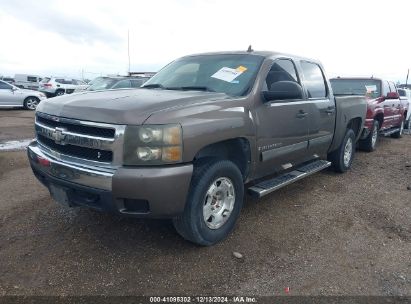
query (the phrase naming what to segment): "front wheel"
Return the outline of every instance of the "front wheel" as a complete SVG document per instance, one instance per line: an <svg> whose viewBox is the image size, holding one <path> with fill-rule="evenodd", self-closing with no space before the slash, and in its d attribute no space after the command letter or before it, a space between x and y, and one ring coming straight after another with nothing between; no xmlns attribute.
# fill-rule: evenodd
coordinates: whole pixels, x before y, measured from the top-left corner
<svg viewBox="0 0 411 304"><path fill-rule="evenodd" d="M346 133L342 142L340 146L334 151L329 154L328 158L332 163L333 168L336 172L340 172L342 173L347 171L351 166L353 159L355 151L355 132L351 129L347 129Z"/></svg>
<svg viewBox="0 0 411 304"><path fill-rule="evenodd" d="M376 120L374 120L372 128L370 131L370 132L366 138L359 141L359 145L360 149L369 152L371 152L375 150L378 139L379 126L379 122Z"/></svg>
<svg viewBox="0 0 411 304"><path fill-rule="evenodd" d="M55 94L57 96L61 96L65 94L64 90L57 90Z"/></svg>
<svg viewBox="0 0 411 304"><path fill-rule="evenodd" d="M178 217L173 219L173 223L178 233L184 238L194 243L204 246L212 245L222 240L228 236L232 230L239 215L243 204L244 188L242 176L240 171L236 165L230 161L224 160L207 162L195 167L186 206L183 214Z"/></svg>
<svg viewBox="0 0 411 304"><path fill-rule="evenodd" d="M35 110L38 105L40 101L37 97L27 97L24 101L23 105L25 109L30 110Z"/></svg>

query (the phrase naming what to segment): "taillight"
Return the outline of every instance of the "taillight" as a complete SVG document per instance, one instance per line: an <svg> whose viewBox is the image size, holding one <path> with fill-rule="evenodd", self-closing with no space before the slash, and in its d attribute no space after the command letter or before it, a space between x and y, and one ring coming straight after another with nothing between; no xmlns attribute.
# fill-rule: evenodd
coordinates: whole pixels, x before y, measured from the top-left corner
<svg viewBox="0 0 411 304"><path fill-rule="evenodd" d="M46 87L52 87L52 84L48 83L47 83L42 86Z"/></svg>

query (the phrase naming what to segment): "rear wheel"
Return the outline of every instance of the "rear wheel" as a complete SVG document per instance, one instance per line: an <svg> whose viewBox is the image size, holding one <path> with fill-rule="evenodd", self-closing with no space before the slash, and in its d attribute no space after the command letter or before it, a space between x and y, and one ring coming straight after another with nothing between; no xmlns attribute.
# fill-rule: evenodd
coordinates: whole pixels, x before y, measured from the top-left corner
<svg viewBox="0 0 411 304"><path fill-rule="evenodd" d="M57 96L61 96L65 94L64 90L57 90L55 94Z"/></svg>
<svg viewBox="0 0 411 304"><path fill-rule="evenodd" d="M374 120L372 128L370 131L370 132L366 138L361 140L360 139L359 145L360 149L369 152L371 152L375 150L378 139L379 126L379 122L376 120Z"/></svg>
<svg viewBox="0 0 411 304"><path fill-rule="evenodd" d="M173 219L173 223L178 233L184 238L194 243L205 246L213 245L227 237L232 230L239 215L243 204L244 187L241 173L236 165L230 161L225 160L209 161L196 167L194 171L190 189L184 213L178 217Z"/></svg>
<svg viewBox="0 0 411 304"><path fill-rule="evenodd" d="M391 135L391 137L396 138L401 138L402 136L403 131L404 127L404 119L401 123L400 128L399 126L399 131L396 132Z"/></svg>
<svg viewBox="0 0 411 304"><path fill-rule="evenodd" d="M24 101L23 105L25 109L30 110L35 110L40 101L37 97L36 97L30 96L32 97L27 97Z"/></svg>
<svg viewBox="0 0 411 304"><path fill-rule="evenodd" d="M355 132L351 129L347 129L346 133L342 142L340 146L336 150L329 154L328 158L332 163L333 168L336 172L340 172L342 173L347 171L351 166L355 152Z"/></svg>

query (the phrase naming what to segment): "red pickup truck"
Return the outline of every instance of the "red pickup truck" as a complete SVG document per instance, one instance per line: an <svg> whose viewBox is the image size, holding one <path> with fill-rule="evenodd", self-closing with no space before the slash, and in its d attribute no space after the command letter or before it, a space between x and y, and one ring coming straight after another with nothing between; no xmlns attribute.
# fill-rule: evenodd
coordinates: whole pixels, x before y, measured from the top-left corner
<svg viewBox="0 0 411 304"><path fill-rule="evenodd" d="M405 118L407 114L406 109L400 98L397 88L393 82L376 78L347 78L337 77L330 80L333 90L335 96L342 95L359 95L366 96L368 101L366 121L362 135L359 142L360 149L370 152L375 150L377 141L379 135L389 136L390 135L395 138L400 138L403 131Z"/></svg>

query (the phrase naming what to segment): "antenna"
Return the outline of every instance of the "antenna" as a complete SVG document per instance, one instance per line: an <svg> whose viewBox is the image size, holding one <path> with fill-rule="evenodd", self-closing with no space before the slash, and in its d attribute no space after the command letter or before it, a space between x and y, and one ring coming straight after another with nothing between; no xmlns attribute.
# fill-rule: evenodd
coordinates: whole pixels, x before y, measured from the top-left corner
<svg viewBox="0 0 411 304"><path fill-rule="evenodd" d="M129 41L130 43L129 38L129 29L127 34L128 40L128 74L130 74L130 45Z"/></svg>
<svg viewBox="0 0 411 304"><path fill-rule="evenodd" d="M255 51L253 50L251 45L250 44L247 50L247 52L251 53L251 52Z"/></svg>
<svg viewBox="0 0 411 304"><path fill-rule="evenodd" d="M408 70L406 80L405 86L407 87L409 74L409 68Z"/></svg>

